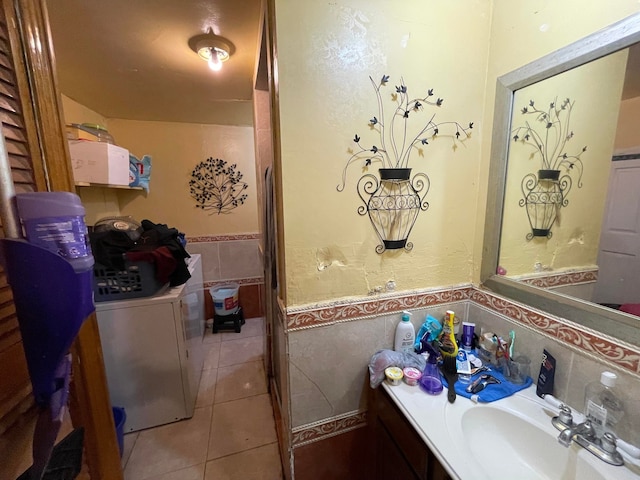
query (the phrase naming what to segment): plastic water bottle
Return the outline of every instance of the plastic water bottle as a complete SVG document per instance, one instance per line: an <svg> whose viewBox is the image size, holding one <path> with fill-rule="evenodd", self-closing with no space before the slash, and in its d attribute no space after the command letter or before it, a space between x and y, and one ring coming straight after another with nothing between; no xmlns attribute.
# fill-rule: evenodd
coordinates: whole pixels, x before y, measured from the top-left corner
<svg viewBox="0 0 640 480"><path fill-rule="evenodd" d="M616 427L624 415L624 405L616 389L617 375L611 372L603 372L599 382L592 382L587 385L585 389L585 416L591 421L599 438L605 431L617 434Z"/></svg>

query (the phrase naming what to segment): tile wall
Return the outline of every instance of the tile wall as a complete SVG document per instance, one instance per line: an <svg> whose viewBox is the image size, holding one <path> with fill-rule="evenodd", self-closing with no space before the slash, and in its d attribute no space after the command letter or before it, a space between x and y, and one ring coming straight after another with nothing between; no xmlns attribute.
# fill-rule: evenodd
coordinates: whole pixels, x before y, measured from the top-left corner
<svg viewBox="0 0 640 480"><path fill-rule="evenodd" d="M204 285L206 289L231 281L240 285L239 300L244 312L245 318L264 316L264 306L262 305L263 269L259 253L260 234L239 234L234 235L187 237L187 251L191 254L202 254ZM206 294L205 298L207 305L207 318L213 318L213 306L210 296Z"/></svg>
<svg viewBox="0 0 640 480"><path fill-rule="evenodd" d="M543 349L547 349L558 360L554 395L578 410L582 410L584 386L590 381L599 379L601 371L612 370L618 374L628 413L628 420L618 435L634 444L640 445L640 418L633 414L640 408L640 348L610 338L571 322L558 319L526 306L515 303L483 290L468 285L435 291L417 292L399 297L379 296L367 301L331 303L304 308L291 308L286 310L289 362L289 385L292 463L296 478L320 478L303 475L299 468L307 472L314 471L309 464L317 457L316 466L319 470L328 451L333 451L338 459L346 441L341 436L366 426L366 393L368 386L367 365L372 354L379 349L392 348L394 332L402 310L407 309L413 312L412 321L417 330L427 313L441 319L446 310L452 309L464 320L474 321L478 328L482 327L501 333L515 330L517 350L533 359L532 375L536 380ZM358 466L346 457L341 468L346 472L354 472Z"/></svg>

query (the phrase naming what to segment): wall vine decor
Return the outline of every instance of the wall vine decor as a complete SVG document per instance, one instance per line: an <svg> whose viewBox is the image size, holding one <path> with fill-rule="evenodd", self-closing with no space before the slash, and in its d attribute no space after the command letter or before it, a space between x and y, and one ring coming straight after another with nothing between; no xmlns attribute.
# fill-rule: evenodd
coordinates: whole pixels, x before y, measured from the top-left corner
<svg viewBox="0 0 640 480"><path fill-rule="evenodd" d="M522 179L521 186L523 197L519 202L520 207L525 207L532 231L526 235L527 241L536 237L551 238L553 226L562 206L566 208L569 202L567 196L572 186L573 171L578 177L577 187L582 188L583 163L581 157L587 150L586 146L574 149L572 153L567 153L575 133L570 129L570 120L575 101L567 98L558 104L557 96L549 105L547 109L539 108L532 99L527 106L521 108L521 115L534 118L531 123L527 120L512 131L513 141L529 147L532 151L530 158L538 158L540 162L540 169L537 174L529 173Z"/></svg>
<svg viewBox="0 0 640 480"><path fill-rule="evenodd" d="M412 170L409 166L412 153L417 152L418 156L424 157L423 149L438 137L451 137L454 147L470 138L474 123L470 121L466 127L455 121L436 122L432 108L439 109L445 100L435 95L431 87L415 98L409 96L407 87L402 77L389 96L381 94L391 78L384 74L378 82L369 77L377 97L378 113L369 120L368 127L380 137L378 145L364 146L358 133L353 137L354 147L349 150L350 156L343 170L342 181L337 187L338 193L345 190L348 167L357 162L363 162L362 168L366 171L375 163L380 165L377 176L370 173L363 174L357 182L357 191L363 203L357 211L360 216L368 215L380 242L375 251L380 254L387 250L412 249L414 244L407 240L419 213L428 209L430 205L425 199L430 187L430 179L426 173L420 172L411 177ZM390 107L385 118L385 103L390 103ZM410 119L416 121L410 129Z"/></svg>
<svg viewBox="0 0 640 480"><path fill-rule="evenodd" d="M244 203L248 195L244 191L248 188L248 184L242 181L243 175L237 168L236 164L228 165L225 160L210 157L205 161L198 163L191 173L191 180L189 181L190 195L195 199L197 208L210 211L210 215L214 213L221 214L227 214Z"/></svg>

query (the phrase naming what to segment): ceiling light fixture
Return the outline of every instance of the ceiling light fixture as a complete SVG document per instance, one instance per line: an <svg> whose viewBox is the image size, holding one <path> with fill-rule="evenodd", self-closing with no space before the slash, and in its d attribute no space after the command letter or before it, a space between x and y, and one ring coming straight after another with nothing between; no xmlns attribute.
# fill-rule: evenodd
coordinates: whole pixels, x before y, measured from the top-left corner
<svg viewBox="0 0 640 480"><path fill-rule="evenodd" d="M222 68L222 63L228 60L231 55L235 52L235 46L228 40L213 33L211 28L208 33L197 35L189 39L188 43L191 49L197 53L201 58L208 62L210 69L218 72Z"/></svg>

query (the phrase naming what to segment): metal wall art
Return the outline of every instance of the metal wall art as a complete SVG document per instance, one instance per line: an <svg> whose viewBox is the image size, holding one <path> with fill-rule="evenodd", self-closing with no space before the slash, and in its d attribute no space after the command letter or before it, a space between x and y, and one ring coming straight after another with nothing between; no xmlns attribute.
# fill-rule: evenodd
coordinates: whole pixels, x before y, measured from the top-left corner
<svg viewBox="0 0 640 480"><path fill-rule="evenodd" d="M397 249L411 250L413 245L408 238L420 211L426 211L430 205L424 200L430 188L430 180L426 173L418 173L411 177L410 159L413 153L424 156L423 150L435 137L444 136L451 138L455 144L466 141L471 135L472 122L465 128L457 122L434 122L435 115L428 107L440 108L444 100L434 95L433 89L428 89L424 95L414 98L409 97L407 86L402 78L389 97L383 98L382 90L389 83L389 76L383 75L380 81L376 82L370 77L378 102L378 113L369 120L368 127L379 135L379 143L365 146L361 142L361 137L356 134L353 140L355 146L349 150L350 156L343 171L341 184L336 187L339 192L344 192L348 168L355 163L360 163L365 171L375 163L379 165L378 176L367 172L357 181L357 191L363 203L357 211L361 216L368 215L381 243L375 248L377 253ZM385 118L385 102L387 98L391 100L389 117ZM422 114L423 118L412 127L409 120ZM448 132L440 133L441 128L446 128Z"/></svg>
<svg viewBox="0 0 640 480"><path fill-rule="evenodd" d="M586 145L572 154L567 152L568 144L575 135L569 127L572 110L575 102L567 98L558 105L557 98L544 110L539 109L532 99L521 111L521 115L532 117L532 122L525 120L525 124L516 128L512 131L514 141L531 147L533 156L539 158L541 162L537 175L533 173L527 173L521 183L523 198L519 201L519 205L526 208L531 230L526 236L527 240L537 237L552 238L552 228L557 218L561 208L568 205L567 197L573 182L570 173L578 171L578 188L582 187L583 164L580 157L587 149Z"/></svg>
<svg viewBox="0 0 640 480"><path fill-rule="evenodd" d="M198 163L191 173L191 180L189 181L190 195L195 199L197 208L219 214L227 214L245 202L247 195L244 191L248 188L248 184L242 181L243 175L237 168L236 163L228 166L225 160L210 157L205 161Z"/></svg>

